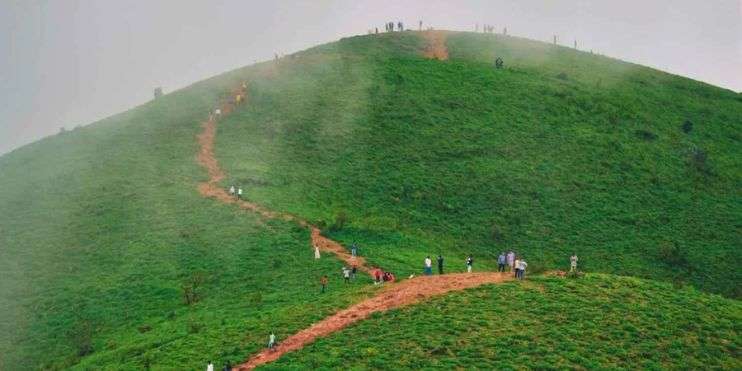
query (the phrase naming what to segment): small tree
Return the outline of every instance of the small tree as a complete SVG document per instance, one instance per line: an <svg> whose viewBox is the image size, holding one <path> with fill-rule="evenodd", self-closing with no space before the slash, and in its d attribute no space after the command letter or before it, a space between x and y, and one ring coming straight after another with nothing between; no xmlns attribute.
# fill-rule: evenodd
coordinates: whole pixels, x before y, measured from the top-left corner
<svg viewBox="0 0 742 371"><path fill-rule="evenodd" d="M182 284L183 299L185 304L188 305L194 304L200 300L200 294L199 289L205 281L205 277L203 273L198 272L193 274Z"/></svg>

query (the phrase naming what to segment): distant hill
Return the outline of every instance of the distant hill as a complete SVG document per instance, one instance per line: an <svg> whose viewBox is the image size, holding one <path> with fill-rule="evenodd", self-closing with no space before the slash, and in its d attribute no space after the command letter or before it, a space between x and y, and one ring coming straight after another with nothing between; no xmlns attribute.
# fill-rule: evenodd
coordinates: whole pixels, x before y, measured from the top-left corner
<svg viewBox="0 0 742 371"><path fill-rule="evenodd" d="M196 137L209 112L243 81L249 81L249 101L219 123L215 151L228 177L221 185L241 184L249 200L317 222L328 236L347 244L357 242L366 259L404 276L419 272L425 255L444 254L449 271L463 271L465 254L474 254L476 270L494 269L494 256L501 250L512 249L527 257L533 272L567 267L567 257L575 250L583 270L635 276L671 282L678 290L656 282L638 286L661 287L676 299L685 296L730 306L733 321L739 313L740 261L742 97L734 92L609 58L518 38L466 33L446 33L447 61L425 59L426 40L419 32L352 37L214 77L97 123L29 144L0 158L0 369L36 368L199 369L210 359L240 361L264 346L268 331L295 332L372 292L364 279L349 285L332 285L329 294L318 296L315 289L319 275L340 272L341 262L331 259L312 260L307 231L291 223L265 219L200 196L195 186L207 176L195 161ZM200 300L192 305L183 304L184 289L196 285ZM679 309L685 302L673 299L662 305ZM496 55L504 59L504 69L492 67ZM463 300L456 294L439 300ZM683 287L690 284L706 294Z"/></svg>

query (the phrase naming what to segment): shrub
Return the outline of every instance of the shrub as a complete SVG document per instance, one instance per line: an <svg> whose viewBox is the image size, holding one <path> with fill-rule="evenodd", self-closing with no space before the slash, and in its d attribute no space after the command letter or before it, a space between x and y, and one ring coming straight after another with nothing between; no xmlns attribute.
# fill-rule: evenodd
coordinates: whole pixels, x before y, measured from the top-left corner
<svg viewBox="0 0 742 371"><path fill-rule="evenodd" d="M568 80L568 75L564 72L560 72L557 76L558 79L563 80Z"/></svg>
<svg viewBox="0 0 742 371"><path fill-rule="evenodd" d="M665 243L661 244L659 250L658 254L661 261L670 266L677 267L685 269L690 269L690 262L687 255L687 252L683 249L676 243L672 242L673 243Z"/></svg>
<svg viewBox="0 0 742 371"><path fill-rule="evenodd" d="M92 341L93 335L93 326L91 322L87 320L80 320L70 333L70 339L76 350L78 356L82 357L91 354L94 350Z"/></svg>
<svg viewBox="0 0 742 371"><path fill-rule="evenodd" d="M342 230L348 221L348 219L347 214L343 211L341 211L336 214L334 223L330 226L330 231L334 231L333 232Z"/></svg>
<svg viewBox="0 0 742 371"><path fill-rule="evenodd" d="M700 148L693 146L689 151L688 158L688 162L690 166L705 175L712 175L712 170L709 164L706 152Z"/></svg>
<svg viewBox="0 0 742 371"><path fill-rule="evenodd" d="M681 128L683 132L687 134L691 132L693 128L693 124L691 121L687 120L682 124Z"/></svg>
<svg viewBox="0 0 742 371"><path fill-rule="evenodd" d="M187 281L183 283L182 288L184 303L188 305L194 304L200 300L200 296L199 289L204 282L205 281L205 277L203 273L198 272L192 274Z"/></svg>
<svg viewBox="0 0 742 371"><path fill-rule="evenodd" d="M645 130L635 130L635 135L641 139L649 141L653 141L657 139L658 137L657 135L649 131Z"/></svg>
<svg viewBox="0 0 742 371"><path fill-rule="evenodd" d="M491 228L491 238L496 242L501 242L504 240L504 236L502 231L500 227L496 224L493 223L493 224Z"/></svg>

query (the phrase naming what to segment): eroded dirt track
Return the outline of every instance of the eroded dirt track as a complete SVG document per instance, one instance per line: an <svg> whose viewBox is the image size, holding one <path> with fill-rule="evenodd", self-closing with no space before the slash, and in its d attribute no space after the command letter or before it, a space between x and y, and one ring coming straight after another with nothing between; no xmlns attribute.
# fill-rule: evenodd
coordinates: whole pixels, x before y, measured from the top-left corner
<svg viewBox="0 0 742 371"><path fill-rule="evenodd" d="M434 296L487 284L497 283L512 280L512 274L492 272L488 273L460 273L432 276L422 276L386 286L374 297L361 302L339 312L283 340L272 350L267 349L250 358L247 362L234 368L238 370L251 370L260 365L274 361L286 353L300 349L318 338L323 337L340 330L353 323L367 318L371 314L416 303Z"/></svg>
<svg viewBox="0 0 742 371"><path fill-rule="evenodd" d="M446 31L438 31L431 30L427 31L424 31L423 34L428 43L424 51L424 54L427 58L441 60L447 60L449 56L448 51L446 45L446 39L447 35Z"/></svg>

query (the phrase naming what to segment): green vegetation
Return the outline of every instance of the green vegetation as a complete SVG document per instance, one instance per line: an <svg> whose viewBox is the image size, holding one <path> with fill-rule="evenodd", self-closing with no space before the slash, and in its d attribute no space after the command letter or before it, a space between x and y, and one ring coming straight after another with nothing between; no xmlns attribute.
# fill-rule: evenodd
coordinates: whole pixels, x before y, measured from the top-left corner
<svg viewBox="0 0 742 371"><path fill-rule="evenodd" d="M693 289L678 290L667 284L607 275L589 275L579 279L537 278L530 281L485 287L434 299L426 303L377 315L293 353L261 369L313 369L318 367L340 369L631 369L741 369L742 363L739 357L742 307L738 301L700 293Z"/></svg>
<svg viewBox="0 0 742 371"><path fill-rule="evenodd" d="M217 154L231 178L223 183L246 185L248 198L281 210L287 210L329 227L340 213L348 218L344 228L325 232L348 245L356 240L369 260L405 275L421 270L423 256L444 253L452 270L463 270L466 253L473 252L479 269L493 269L493 257L502 250L514 249L542 268L567 268L569 254L577 251L584 269L667 280L738 298L741 294L739 222L742 218L740 191L742 102L737 94L681 77L587 53L511 37L453 32L448 38L449 62L422 59L411 34L396 34L352 38L298 55L282 63L275 75L252 82L250 104L225 120L218 137ZM497 54L505 59L506 69L494 70L492 62Z"/></svg>
<svg viewBox="0 0 742 371"><path fill-rule="evenodd" d="M419 56L425 40L412 32L350 38L209 79L100 122L39 141L0 158L0 370L26 366L47 369L199 369L208 359L241 361L262 347L273 329L280 339L374 292L364 278L350 285L337 285L341 264L333 259L311 260L308 231L289 223L267 220L199 196L195 186L207 176L195 162L196 136L208 111L244 80L250 81L250 101L220 123L215 152L230 178L223 183L243 185L247 199L315 221L331 237L348 244L358 240L362 255L402 277L420 269L424 255L444 253L449 271L462 271L465 253L475 253L475 269L492 269L494 253L511 248L527 256L532 271L565 267L568 254L577 250L583 269L657 278L739 298L740 138L742 99L731 92L631 64L523 40L462 33L449 35L450 62L430 61ZM659 318L668 321L684 311L683 300L710 303L708 307L689 305L704 322L716 310L724 321L740 322L738 302L650 283L620 279L621 285L636 282L637 291L662 286ZM696 328L679 321L674 333L693 343L693 360L705 361L702 351L719 357L712 364L739 366L726 354L737 351L737 329L725 322ZM676 349L661 329L639 322L619 340ZM603 338L590 333L569 351L582 359L563 358L563 365L620 365L619 361L586 355L586 345ZM508 286L438 300L450 304L493 291L529 300L537 293ZM555 292L581 290L585 284L546 280L535 283ZM317 282L320 274L331 274L331 292L319 296ZM504 56L506 69L495 71L490 64L495 54ZM545 329L544 349L562 337ZM529 305L525 314L548 310L551 304ZM472 318L484 308L473 306L463 313ZM525 353L536 365L551 359ZM652 353L647 362L672 365ZM435 323L459 329L462 323Z"/></svg>
<svg viewBox="0 0 742 371"><path fill-rule="evenodd" d="M264 72L259 65L201 83L85 128L52 137L0 157L0 341L0 370L14 370L23 365L46 369L142 369L148 364L155 369L199 369L208 359L240 361L263 346L271 329L282 337L348 305L362 291L362 281L341 287L339 278L332 281L330 293L319 296L319 275L334 272L339 276L341 264L333 259L312 260L308 231L288 223L259 220L255 215L200 197L195 184L205 178L205 173L194 161L200 124L216 101L243 78ZM184 286L193 285L196 302L188 306L184 299Z"/></svg>

